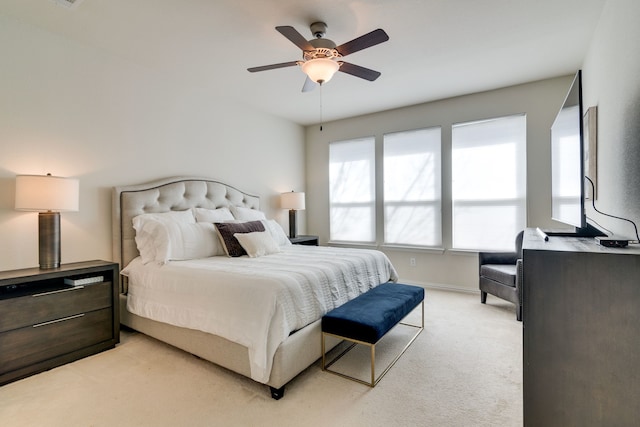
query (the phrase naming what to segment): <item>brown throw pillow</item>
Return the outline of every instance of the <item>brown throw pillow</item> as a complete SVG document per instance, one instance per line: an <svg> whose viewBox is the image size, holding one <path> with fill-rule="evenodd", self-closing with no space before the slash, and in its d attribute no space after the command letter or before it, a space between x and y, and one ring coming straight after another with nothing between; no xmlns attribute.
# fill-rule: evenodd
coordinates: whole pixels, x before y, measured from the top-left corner
<svg viewBox="0 0 640 427"><path fill-rule="evenodd" d="M237 233L245 233L266 231L261 221L248 221L250 222L234 223L214 223L217 230L226 253L231 257L237 257L248 254L246 252L239 242L233 235Z"/></svg>

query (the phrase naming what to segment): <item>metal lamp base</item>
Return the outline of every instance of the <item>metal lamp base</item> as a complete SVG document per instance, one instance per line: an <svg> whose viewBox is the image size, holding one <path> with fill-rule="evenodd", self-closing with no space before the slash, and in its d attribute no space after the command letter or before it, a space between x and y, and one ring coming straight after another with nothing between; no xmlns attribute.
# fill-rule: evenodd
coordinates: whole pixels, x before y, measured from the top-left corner
<svg viewBox="0 0 640 427"><path fill-rule="evenodd" d="M296 210L292 209L290 210L289 211L289 230L290 238L294 238L297 237L296 216Z"/></svg>
<svg viewBox="0 0 640 427"><path fill-rule="evenodd" d="M38 217L39 229L39 263L40 269L51 269L60 267L61 254L60 243L60 216L59 212L49 212L40 212Z"/></svg>

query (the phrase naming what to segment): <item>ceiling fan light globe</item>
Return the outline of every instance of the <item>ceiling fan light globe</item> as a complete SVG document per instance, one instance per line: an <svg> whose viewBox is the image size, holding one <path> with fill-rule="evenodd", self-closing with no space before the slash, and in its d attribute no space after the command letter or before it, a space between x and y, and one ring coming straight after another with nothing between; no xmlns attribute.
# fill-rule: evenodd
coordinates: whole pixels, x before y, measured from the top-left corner
<svg viewBox="0 0 640 427"><path fill-rule="evenodd" d="M325 83L329 81L338 70L340 65L339 63L331 59L323 58L314 59L308 60L301 65L303 72L313 81L317 83Z"/></svg>

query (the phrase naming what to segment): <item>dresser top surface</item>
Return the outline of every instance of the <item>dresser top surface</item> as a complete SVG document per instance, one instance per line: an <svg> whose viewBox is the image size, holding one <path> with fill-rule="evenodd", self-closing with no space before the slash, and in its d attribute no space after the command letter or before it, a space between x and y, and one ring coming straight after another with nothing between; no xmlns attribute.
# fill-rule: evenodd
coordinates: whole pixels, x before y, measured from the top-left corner
<svg viewBox="0 0 640 427"><path fill-rule="evenodd" d="M531 250L536 251L582 252L587 252L609 254L617 254L640 255L640 246L636 245L631 245L624 248L613 248L602 246L593 237L587 237L557 236L549 235L547 242L538 234L535 228L529 228L525 230L523 244L523 251Z"/></svg>
<svg viewBox="0 0 640 427"><path fill-rule="evenodd" d="M0 271L0 280L6 280L18 278L25 278L32 277L38 280L45 280L49 277L57 277L62 276L68 273L74 273L78 270L96 268L109 268L115 265L115 263L101 260L93 260L89 261L62 264L59 268L45 269L41 269L37 267L28 268L4 271Z"/></svg>

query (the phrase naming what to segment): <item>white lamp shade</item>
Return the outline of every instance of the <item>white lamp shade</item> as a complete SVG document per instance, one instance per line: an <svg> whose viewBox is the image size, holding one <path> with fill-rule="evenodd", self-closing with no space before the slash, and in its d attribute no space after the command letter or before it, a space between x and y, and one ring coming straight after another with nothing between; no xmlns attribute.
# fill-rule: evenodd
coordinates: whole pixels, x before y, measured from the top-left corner
<svg viewBox="0 0 640 427"><path fill-rule="evenodd" d="M78 211L79 205L79 180L48 175L44 176L40 175L16 175L15 204L15 210L36 211Z"/></svg>
<svg viewBox="0 0 640 427"><path fill-rule="evenodd" d="M340 64L331 59L325 58L317 58L315 59L308 60L301 65L303 72L313 81L317 83L327 83L339 69Z"/></svg>
<svg viewBox="0 0 640 427"><path fill-rule="evenodd" d="M291 192L281 194L281 206L283 209L296 210L305 210L305 192Z"/></svg>

